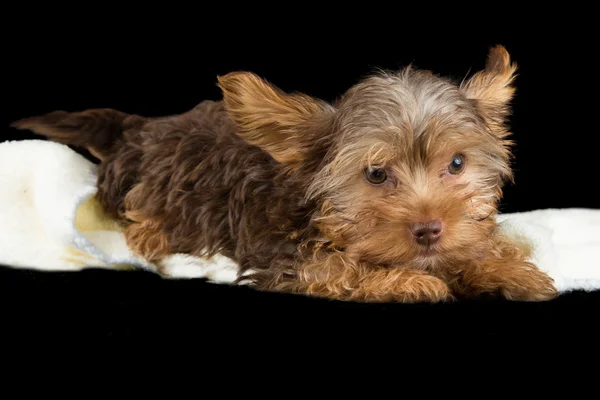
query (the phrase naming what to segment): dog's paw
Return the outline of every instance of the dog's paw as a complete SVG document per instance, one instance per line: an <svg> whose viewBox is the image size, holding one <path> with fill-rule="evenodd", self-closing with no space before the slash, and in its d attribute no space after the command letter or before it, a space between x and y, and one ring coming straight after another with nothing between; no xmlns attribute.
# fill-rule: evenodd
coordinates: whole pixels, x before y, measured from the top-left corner
<svg viewBox="0 0 600 400"><path fill-rule="evenodd" d="M505 277L499 284L499 291L502 297L508 300L519 301L547 301L558 297L559 293L554 284L554 280L542 271L529 267L515 272L514 275Z"/></svg>
<svg viewBox="0 0 600 400"><path fill-rule="evenodd" d="M402 277L393 281L383 282L372 282L361 294L365 297L362 300L369 302L388 302L411 303L433 303L453 301L454 299L450 289L446 283L438 278L427 274L416 273L416 274Z"/></svg>
<svg viewBox="0 0 600 400"><path fill-rule="evenodd" d="M558 291L554 285L554 280L545 273L539 270L535 265L528 263L517 263L511 266L495 269L488 269L483 273L478 274L470 283L472 294L483 297L491 296L513 301L545 301L553 299L559 295Z"/></svg>
<svg viewBox="0 0 600 400"><path fill-rule="evenodd" d="M400 283L398 289L398 299L403 302L410 303L424 302L431 303L453 301L454 299L450 289L446 283L440 279L436 277L428 275L417 275L407 279L404 283Z"/></svg>

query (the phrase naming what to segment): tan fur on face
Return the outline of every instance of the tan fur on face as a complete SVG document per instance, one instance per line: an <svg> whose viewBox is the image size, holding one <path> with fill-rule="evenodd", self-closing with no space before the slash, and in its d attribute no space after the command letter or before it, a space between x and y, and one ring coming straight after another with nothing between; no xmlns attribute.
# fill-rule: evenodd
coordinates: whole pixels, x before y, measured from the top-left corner
<svg viewBox="0 0 600 400"><path fill-rule="evenodd" d="M339 133L330 152L329 162L318 172L309 189L309 197L324 199L321 215L314 220L335 246L344 248L348 254L361 260L387 265L423 268L439 268L451 260L469 260L479 257L489 249L494 217L503 182L511 177L509 142L499 140L466 93L452 83L428 72L408 69L398 73L385 73L369 78L352 88L339 104L335 124ZM435 257L420 256L420 248L411 237L410 225L440 219L445 229ZM391 181L377 187L367 183L361 171L372 165L385 166ZM466 160L466 169L458 176L451 175L445 170L455 154L463 154Z"/></svg>

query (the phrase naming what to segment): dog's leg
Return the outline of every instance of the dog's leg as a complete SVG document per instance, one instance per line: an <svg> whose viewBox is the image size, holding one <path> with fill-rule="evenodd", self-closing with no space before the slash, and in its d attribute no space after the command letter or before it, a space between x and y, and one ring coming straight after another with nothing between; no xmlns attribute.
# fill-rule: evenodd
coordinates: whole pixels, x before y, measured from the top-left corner
<svg viewBox="0 0 600 400"><path fill-rule="evenodd" d="M356 285L354 290L349 291L345 296L350 300L354 300L376 302L381 302L392 301L406 303L427 302L435 302L448 301L453 299L451 292L446 283L436 277L421 271L402 268L377 268L370 267L368 271L362 277L358 277L355 282L348 282ZM338 289L344 288L344 281L338 283Z"/></svg>
<svg viewBox="0 0 600 400"><path fill-rule="evenodd" d="M300 267L296 277L287 279L279 277L262 286L260 274L256 275L258 289L262 287L269 290L295 293L341 300L369 302L401 302L405 303L449 301L453 299L449 287L440 279L422 271L403 268L396 268L355 264L346 259L343 255L333 254L319 262L308 263Z"/></svg>
<svg viewBox="0 0 600 400"><path fill-rule="evenodd" d="M128 245L133 252L144 258L149 262L156 262L168 255L170 252L170 248L168 238L162 231L161 226L158 222L148 219L138 222L134 222L129 225L125 231L125 237Z"/></svg>
<svg viewBox="0 0 600 400"><path fill-rule="evenodd" d="M539 269L533 264L522 259L515 259L515 257L502 258L486 260L480 263L461 267L456 273L455 278L449 283L457 297L476 298L484 296L501 297L509 300L522 301L542 301L549 300L558 296L558 292L553 283L553 279Z"/></svg>

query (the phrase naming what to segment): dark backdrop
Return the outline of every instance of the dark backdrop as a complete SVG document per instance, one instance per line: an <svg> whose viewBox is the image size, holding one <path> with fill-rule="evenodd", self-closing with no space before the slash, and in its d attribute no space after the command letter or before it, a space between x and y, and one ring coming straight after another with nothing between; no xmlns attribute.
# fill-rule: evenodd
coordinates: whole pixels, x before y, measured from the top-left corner
<svg viewBox="0 0 600 400"><path fill-rule="evenodd" d="M218 14L204 17L201 23L157 17L146 20L110 17L101 14L88 16L84 22L63 16L58 19L39 16L16 27L7 43L3 91L5 104L1 122L5 126L14 119L58 109L71 111L95 107L109 107L144 115L161 115L186 111L202 100L220 98L215 76L235 70L252 70L287 91L301 91L330 101L340 95L360 78L377 68L396 69L408 63L459 79L483 67L489 46L504 44L520 67L512 122L516 146L516 185L507 187L503 210L508 212L555 207L600 207L599 196L593 197L593 181L596 162L592 142L597 138L595 93L598 86L592 59L596 51L591 29L581 20L567 28L568 14L553 22L517 25L511 18L502 27L494 23L473 26L473 32L463 32L465 27L440 28L435 24L427 26L380 23L366 15L357 21L367 25L353 28L351 19L291 20L277 23L266 17L253 22L248 19L232 22L231 29L225 28ZM7 137L16 138L24 135L9 131ZM309 25L307 31L301 31L302 23Z"/></svg>
<svg viewBox="0 0 600 400"><path fill-rule="evenodd" d="M33 138L30 134L10 130L7 125L15 119L59 109L71 111L97 107L109 107L149 116L184 112L202 100L220 98L215 76L243 68L257 73L287 91L300 91L332 101L363 76L376 68L395 69L410 63L458 79L483 67L489 46L504 44L520 67L512 121L516 150L516 184L506 187L502 211L512 212L546 208L579 207L600 208L598 191L597 122L597 79L592 58L598 51L584 10L547 10L533 18L517 18L515 14L492 19L494 12L471 16L461 7L457 16L440 12L434 20L426 11L370 10L365 2L355 15L324 15L322 10L299 11L295 5L271 16L265 9L243 10L232 17L233 4L205 11L202 5L178 10L130 11L106 7L83 13L53 9L21 10L5 20L4 81L3 140ZM201 334L216 338L235 331L224 326L248 329L269 326L271 337L282 341L289 333L367 331L375 334L456 337L518 337L525 331L528 335L554 337L552 333L576 332L585 336L594 331L590 316L597 311L598 294L571 294L548 304L473 303L441 306L353 305L257 293L241 288L216 287L199 281L181 282L165 281L144 273L119 273L91 271L74 274L49 274L3 269L0 281L5 317L24 322L40 327L54 326L47 333L62 332L61 327L101 337L127 335Z"/></svg>

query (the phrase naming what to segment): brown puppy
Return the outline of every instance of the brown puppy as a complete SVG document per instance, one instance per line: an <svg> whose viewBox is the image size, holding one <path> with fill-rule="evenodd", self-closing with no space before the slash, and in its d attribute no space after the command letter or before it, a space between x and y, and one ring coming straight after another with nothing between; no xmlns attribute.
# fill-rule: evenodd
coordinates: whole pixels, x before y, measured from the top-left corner
<svg viewBox="0 0 600 400"><path fill-rule="evenodd" d="M12 126L37 132L59 142L85 147L100 159L98 189L103 205L127 224L126 236L130 247L153 262L175 252L199 256L226 255L240 263L240 276L251 269L255 272L246 278L259 289L308 294L348 300L417 302L492 295L518 300L547 300L557 295L551 279L526 260L528 254L498 233L495 217L504 181L511 179L509 132L505 122L513 92L514 66L503 46L491 49L486 68L459 85L425 71L407 68L399 72L374 74L351 88L335 106L302 94L286 94L251 73L235 72L217 79L225 99L221 102L206 101L182 115L150 119L109 109L98 109L72 113L60 111L19 121Z"/></svg>

